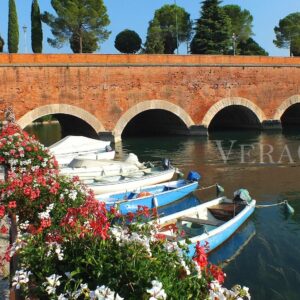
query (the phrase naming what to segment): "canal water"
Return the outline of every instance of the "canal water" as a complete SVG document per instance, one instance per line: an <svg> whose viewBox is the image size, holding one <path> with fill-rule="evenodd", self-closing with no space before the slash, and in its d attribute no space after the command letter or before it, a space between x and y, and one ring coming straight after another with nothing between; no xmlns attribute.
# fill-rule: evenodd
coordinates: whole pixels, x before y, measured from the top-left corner
<svg viewBox="0 0 300 300"><path fill-rule="evenodd" d="M249 287L253 299L300 299L300 133L294 132L272 133L239 131L231 132L227 131L210 134L209 138L191 137L157 137L125 139L122 143L116 145L119 159L126 154L132 152L138 155L140 161L160 161L164 157L169 158L173 164L186 174L191 170L195 170L202 174L201 185L203 187L218 183L225 189L225 193L228 197L232 197L234 191L240 188L246 188L259 205L279 203L284 200L288 200L290 204L295 210L295 215L288 215L283 206L275 206L268 208L257 208L250 219L237 234L230 239L226 244L210 256L214 262L224 262L224 269L227 275L225 286L230 287L236 283ZM57 139L57 133L52 128L37 126L34 131L42 131L44 136L40 140L49 145ZM215 189L195 192L199 201L206 201L215 197ZM188 205L193 205L197 203L197 198L191 197L187 201Z"/></svg>

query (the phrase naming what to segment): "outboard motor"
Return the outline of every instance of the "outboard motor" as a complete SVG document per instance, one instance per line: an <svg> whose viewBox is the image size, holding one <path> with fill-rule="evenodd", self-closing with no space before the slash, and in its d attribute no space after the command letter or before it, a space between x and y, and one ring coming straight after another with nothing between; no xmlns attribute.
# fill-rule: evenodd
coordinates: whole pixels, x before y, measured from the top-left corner
<svg viewBox="0 0 300 300"><path fill-rule="evenodd" d="M243 189L240 189L234 192L234 196L233 200L234 202L247 203L249 204L252 200L252 199L248 191L248 190L241 188Z"/></svg>
<svg viewBox="0 0 300 300"><path fill-rule="evenodd" d="M162 161L162 165L164 169L165 170L166 170L170 169L171 165L170 160L166 158L165 157Z"/></svg>
<svg viewBox="0 0 300 300"><path fill-rule="evenodd" d="M201 179L201 175L197 172L195 171L191 171L188 173L187 180L189 181L193 181L191 182L198 181Z"/></svg>
<svg viewBox="0 0 300 300"><path fill-rule="evenodd" d="M106 152L110 152L113 151L112 147L110 145L106 145L108 146L105 146L105 150Z"/></svg>

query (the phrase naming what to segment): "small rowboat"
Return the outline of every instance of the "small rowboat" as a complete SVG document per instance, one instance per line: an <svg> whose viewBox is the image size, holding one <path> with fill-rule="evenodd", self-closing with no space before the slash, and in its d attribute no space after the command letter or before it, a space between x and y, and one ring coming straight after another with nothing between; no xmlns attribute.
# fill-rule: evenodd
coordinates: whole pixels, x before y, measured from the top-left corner
<svg viewBox="0 0 300 300"><path fill-rule="evenodd" d="M176 169L172 167L168 169L164 169L163 167L156 167L152 168L149 168L123 176L123 175L118 176L104 177L100 179L95 179L93 183L87 183L88 188L92 189L96 195L98 194L109 193L127 190L131 190L145 186L152 185L171 180L175 173Z"/></svg>
<svg viewBox="0 0 300 300"><path fill-rule="evenodd" d="M179 199L183 197L196 190L198 186L198 180L200 179L200 175L187 180L183 179L169 182L162 184L158 184L141 188L134 190L129 191L127 190L121 192L105 194L97 196L96 199L102 202L105 202L108 208L116 206L123 215L129 212L136 212L139 206L146 206L150 208L150 209L166 205Z"/></svg>
<svg viewBox="0 0 300 300"><path fill-rule="evenodd" d="M228 199L225 197L221 197L205 203L204 203L192 208L167 216L159 218L157 221L162 229L160 233L165 234L168 239L184 244L185 244L185 238L189 238L192 244L185 245L189 248L188 256L193 257L195 250L195 246L199 241L202 246L205 246L207 242L209 248L205 251L210 252L218 247L232 235L249 217L254 211L256 202L255 200L245 201L237 201ZM174 225L180 230L182 230L186 233L184 237L176 237L170 228Z"/></svg>

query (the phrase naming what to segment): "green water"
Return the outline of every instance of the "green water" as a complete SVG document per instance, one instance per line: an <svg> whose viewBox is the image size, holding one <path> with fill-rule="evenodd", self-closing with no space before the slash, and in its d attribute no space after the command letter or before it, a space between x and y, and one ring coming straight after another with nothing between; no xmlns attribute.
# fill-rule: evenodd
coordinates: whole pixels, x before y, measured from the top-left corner
<svg viewBox="0 0 300 300"><path fill-rule="evenodd" d="M224 268L227 275L225 285L231 287L235 282L249 287L253 299L300 299L300 160L299 156L300 136L300 132L277 133L243 132L224 132L213 134L208 138L190 137L172 137L134 138L125 140L116 146L117 156L121 157L128 152L135 152L141 161L160 161L163 156L169 158L174 165L186 173L190 170L196 170L202 174L201 183L203 187L217 182L225 188L226 195L231 196L235 190L242 187L247 188L252 196L260 204L272 204L287 199L295 210L295 214L291 216L287 215L282 207L277 206L269 208L256 209L250 221L254 223L255 233L236 257ZM205 201L213 197L215 193L214 191L197 192L197 197ZM217 143L222 144L222 150L226 155L231 148L228 160L224 161ZM55 138L50 137L52 130L48 130L47 143L54 142ZM254 148L247 157L246 153L250 146ZM269 156L265 154L272 146L273 151ZM236 140L232 147L232 140ZM265 150L261 155L261 149ZM221 247L218 251L222 251Z"/></svg>

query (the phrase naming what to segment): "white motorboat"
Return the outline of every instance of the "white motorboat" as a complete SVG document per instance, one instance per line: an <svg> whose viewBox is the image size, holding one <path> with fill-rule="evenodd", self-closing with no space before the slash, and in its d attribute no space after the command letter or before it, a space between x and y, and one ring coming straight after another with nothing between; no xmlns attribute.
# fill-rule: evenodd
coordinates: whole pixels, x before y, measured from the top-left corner
<svg viewBox="0 0 300 300"><path fill-rule="evenodd" d="M49 147L50 152L55 156L57 160L60 165L66 165L70 163L74 158L80 155L82 156L81 158L107 159L113 159L115 155L115 151L112 150L110 146L110 142L106 141L98 140L82 136L68 136L54 144Z"/></svg>

